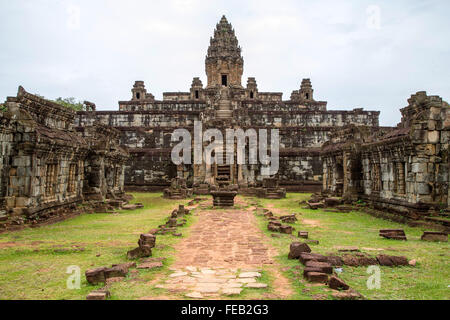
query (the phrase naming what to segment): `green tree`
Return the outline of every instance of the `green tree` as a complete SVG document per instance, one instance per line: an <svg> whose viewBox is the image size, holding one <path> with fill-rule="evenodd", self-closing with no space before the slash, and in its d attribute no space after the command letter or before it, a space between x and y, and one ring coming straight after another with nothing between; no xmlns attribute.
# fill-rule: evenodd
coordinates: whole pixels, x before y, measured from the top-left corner
<svg viewBox="0 0 450 320"><path fill-rule="evenodd" d="M56 103L66 107L72 109L76 111L85 111L85 108L82 102L76 100L74 97L64 98L63 98L60 97L55 100Z"/></svg>
<svg viewBox="0 0 450 320"><path fill-rule="evenodd" d="M0 111L4 111L2 112L7 111L7 107L6 104L0 104Z"/></svg>

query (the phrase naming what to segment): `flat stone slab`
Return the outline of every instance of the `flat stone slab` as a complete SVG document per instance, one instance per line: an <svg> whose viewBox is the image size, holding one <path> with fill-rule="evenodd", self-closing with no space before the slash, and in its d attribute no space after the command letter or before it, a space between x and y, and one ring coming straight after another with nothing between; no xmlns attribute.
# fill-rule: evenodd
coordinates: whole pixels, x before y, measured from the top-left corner
<svg viewBox="0 0 450 320"><path fill-rule="evenodd" d="M189 274L186 272L177 272L172 274L168 277L174 278L186 276Z"/></svg>
<svg viewBox="0 0 450 320"><path fill-rule="evenodd" d="M257 272L244 272L239 275L239 278L258 278L262 276L261 273Z"/></svg>
<svg viewBox="0 0 450 320"><path fill-rule="evenodd" d="M143 263L138 266L137 269L154 269L163 267L163 263L161 262L146 262L148 263Z"/></svg>
<svg viewBox="0 0 450 320"><path fill-rule="evenodd" d="M203 295L201 293L197 292L192 292L190 293L189 293L185 295L187 298L198 299L203 299Z"/></svg>
<svg viewBox="0 0 450 320"><path fill-rule="evenodd" d="M225 295L230 296L236 295L240 295L242 291L242 289L238 288L227 288L229 289L224 289L222 293Z"/></svg>
<svg viewBox="0 0 450 320"><path fill-rule="evenodd" d="M256 281L256 279L254 278L240 278L236 280L236 282L241 283L255 283Z"/></svg>
<svg viewBox="0 0 450 320"><path fill-rule="evenodd" d="M241 283L228 283L223 286L223 287L227 289L236 288L242 288L243 284Z"/></svg>
<svg viewBox="0 0 450 320"><path fill-rule="evenodd" d="M217 293L220 291L220 287L217 285L212 285L204 284L198 286L194 289L195 291L200 293L203 294L213 293Z"/></svg>
<svg viewBox="0 0 450 320"><path fill-rule="evenodd" d="M248 283L246 286L246 288L263 289L268 287L268 285L263 283Z"/></svg>
<svg viewBox="0 0 450 320"><path fill-rule="evenodd" d="M195 267L189 266L185 268L187 270L191 272L197 272L197 268Z"/></svg>

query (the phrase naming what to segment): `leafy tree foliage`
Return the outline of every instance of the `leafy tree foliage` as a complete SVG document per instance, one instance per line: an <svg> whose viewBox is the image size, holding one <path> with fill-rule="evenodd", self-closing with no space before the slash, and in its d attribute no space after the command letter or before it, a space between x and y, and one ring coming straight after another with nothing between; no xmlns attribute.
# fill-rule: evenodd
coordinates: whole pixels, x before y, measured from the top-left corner
<svg viewBox="0 0 450 320"><path fill-rule="evenodd" d="M57 103L68 108L72 109L76 111L85 111L85 108L82 102L76 100L74 97L64 98L59 97L54 101Z"/></svg>

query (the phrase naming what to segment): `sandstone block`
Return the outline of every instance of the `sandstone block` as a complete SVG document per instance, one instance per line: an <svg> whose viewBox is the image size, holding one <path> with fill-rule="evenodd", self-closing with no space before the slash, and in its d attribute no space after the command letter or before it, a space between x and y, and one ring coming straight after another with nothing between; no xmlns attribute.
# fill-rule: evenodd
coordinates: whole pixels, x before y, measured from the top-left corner
<svg viewBox="0 0 450 320"><path fill-rule="evenodd" d="M106 268L102 267L104 268L99 268L87 270L85 273L86 279L90 284L95 285L99 284L100 283L104 283L106 280L105 276L105 272Z"/></svg>
<svg viewBox="0 0 450 320"><path fill-rule="evenodd" d="M331 264L327 262L309 261L304 265L308 268L314 268L320 271L317 272L319 272L328 274L332 274L333 270L332 266Z"/></svg>
<svg viewBox="0 0 450 320"><path fill-rule="evenodd" d="M308 272L306 275L306 279L311 282L316 283L327 283L328 281L328 275L324 273L316 272Z"/></svg>
<svg viewBox="0 0 450 320"><path fill-rule="evenodd" d="M128 251L127 255L128 259L132 260L141 258L150 257L152 254L152 248L148 246L142 246L130 251Z"/></svg>
<svg viewBox="0 0 450 320"><path fill-rule="evenodd" d="M331 276L328 282L328 284L331 289L338 290L348 290L350 287L342 280L335 276Z"/></svg>
<svg viewBox="0 0 450 320"><path fill-rule="evenodd" d="M311 251L310 247L305 243L297 242L292 242L290 246L290 251L288 257L290 259L296 259L300 258L301 254L304 253L310 253Z"/></svg>
<svg viewBox="0 0 450 320"><path fill-rule="evenodd" d="M448 235L447 233L439 232L424 232L424 233L421 238L421 240L425 241L434 242L448 242Z"/></svg>

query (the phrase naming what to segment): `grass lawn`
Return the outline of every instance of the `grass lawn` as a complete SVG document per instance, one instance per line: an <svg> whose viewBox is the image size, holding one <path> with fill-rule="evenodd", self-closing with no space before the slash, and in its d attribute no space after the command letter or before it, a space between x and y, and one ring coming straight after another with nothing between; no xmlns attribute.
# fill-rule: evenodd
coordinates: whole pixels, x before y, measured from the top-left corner
<svg viewBox="0 0 450 320"><path fill-rule="evenodd" d="M166 219L177 206L180 201L174 201L163 199L161 194L155 193L146 194L134 194L135 198L134 202L140 202L144 204L144 209L133 211L121 211L119 215L103 214L84 215L56 224L35 229L27 229L22 231L4 234L0 234L0 299L85 299L88 293L101 286L94 287L88 284L83 273L88 269L127 262L126 254L128 250L136 248L139 235L159 226L165 223ZM115 284L112 299L135 299L145 296L150 296L158 293L156 289L151 290L147 284L160 270L153 271L140 271L139 282L131 280ZM153 252L154 257L170 257L171 246L180 239L170 235L158 236L157 245ZM66 283L69 276L66 272L69 266L78 266L81 270L81 290L68 290ZM178 229L186 235L190 225L196 220L191 215L186 226ZM171 262L170 258L164 263L168 266ZM163 248L158 246L163 244Z"/></svg>
<svg viewBox="0 0 450 320"><path fill-rule="evenodd" d="M287 213L298 213L299 220L294 226L296 231L309 231L309 239L320 240L319 245L311 245L311 249L316 253L326 254L337 252L336 246L357 246L364 252L375 255L380 253L391 255L406 256L409 260L416 259L417 263L416 267L381 267L381 289L371 290L367 289L367 281L370 276L367 272L367 267L343 267L344 272L339 276L353 288L369 299L385 299L389 300L402 299L450 299L450 248L448 243L433 243L421 241L420 237L425 229L409 227L405 225L376 218L362 212L340 213L334 213L317 210L302 209L300 201L309 199L309 194L296 194L292 193L282 200L255 200L262 206L268 208L282 209ZM286 267L291 267L285 273L292 281L299 298L309 299L316 294L325 294L330 296L330 291L321 286L310 286L303 280L302 273L292 267L300 265L297 260L288 260L289 245L293 241L298 241L284 234L281 238L271 238L271 243L280 251L279 262ZM404 229L409 241L402 241L390 240L379 237L379 229ZM258 215L260 226L269 237L271 232L267 231L267 220ZM378 252L374 249L385 249Z"/></svg>

